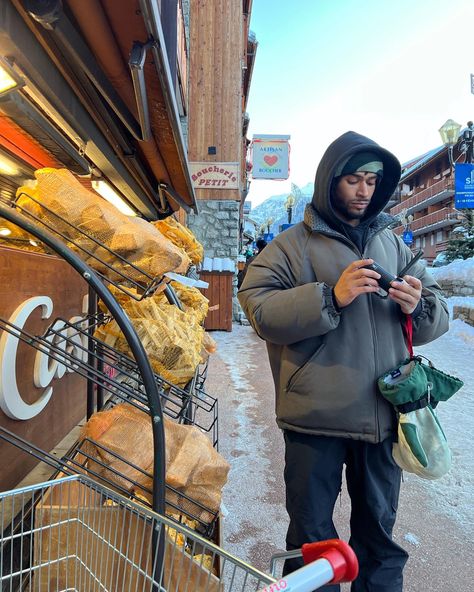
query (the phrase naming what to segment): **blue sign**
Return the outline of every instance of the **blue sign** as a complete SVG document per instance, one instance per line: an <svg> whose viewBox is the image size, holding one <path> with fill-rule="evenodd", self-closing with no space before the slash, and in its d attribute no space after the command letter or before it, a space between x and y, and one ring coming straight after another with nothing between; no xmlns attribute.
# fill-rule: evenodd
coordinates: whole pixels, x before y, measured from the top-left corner
<svg viewBox="0 0 474 592"><path fill-rule="evenodd" d="M267 243L274 239L274 234L272 233L264 233L263 238Z"/></svg>
<svg viewBox="0 0 474 592"><path fill-rule="evenodd" d="M459 209L468 208L474 208L474 164L464 163L464 164L455 164L455 208Z"/></svg>
<svg viewBox="0 0 474 592"><path fill-rule="evenodd" d="M289 228L293 226L293 224L283 223L285 224L281 224L280 231L284 231Z"/></svg>
<svg viewBox="0 0 474 592"><path fill-rule="evenodd" d="M402 239L405 244L409 245L413 244L413 233L411 230L407 229L403 232L402 237Z"/></svg>

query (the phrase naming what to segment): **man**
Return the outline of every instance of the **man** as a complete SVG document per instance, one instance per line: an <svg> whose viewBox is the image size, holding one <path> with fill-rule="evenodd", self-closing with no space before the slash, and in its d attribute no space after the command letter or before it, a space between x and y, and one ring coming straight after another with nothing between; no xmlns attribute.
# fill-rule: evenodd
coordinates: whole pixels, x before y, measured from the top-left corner
<svg viewBox="0 0 474 592"><path fill-rule="evenodd" d="M377 391L376 380L408 357L401 324L407 314L412 316L414 345L421 345L439 337L448 329L448 311L438 286L421 263L415 264L401 282L393 282L386 298L381 297L378 284L379 274L365 266L376 262L395 277L412 257L409 249L388 227L394 220L382 211L399 182L401 167L394 155L371 140L353 132L347 132L329 146L318 167L312 203L306 206L304 221L277 236L251 266L239 292L239 300L252 326L266 342L275 385L277 424L284 431L286 503L290 521L287 537L287 549L295 549L307 542L338 537L332 519L335 502L340 492L344 464L351 503L351 544L359 560L360 574L351 587L352 592L401 592L403 583L402 572L408 554L391 539L397 509L401 472L392 457L392 445L396 432L396 417L393 409ZM289 573L301 565L298 560L286 561L284 573ZM324 589L337 592L340 586L332 585Z"/></svg>

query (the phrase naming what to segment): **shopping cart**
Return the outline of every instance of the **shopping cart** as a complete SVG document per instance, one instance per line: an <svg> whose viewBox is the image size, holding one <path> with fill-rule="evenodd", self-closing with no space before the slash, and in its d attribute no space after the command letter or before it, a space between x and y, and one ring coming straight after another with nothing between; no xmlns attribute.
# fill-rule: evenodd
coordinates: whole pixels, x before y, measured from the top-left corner
<svg viewBox="0 0 474 592"><path fill-rule="evenodd" d="M201 537L191 528L174 522L104 487L84 475L74 475L0 494L0 529L3 534L0 540L0 591L127 592L132 591L173 592L222 592L275 591L308 592L329 582L352 581L357 575L357 560L348 546L338 540L303 547L304 560L317 560L283 579L276 579L257 570Z"/></svg>

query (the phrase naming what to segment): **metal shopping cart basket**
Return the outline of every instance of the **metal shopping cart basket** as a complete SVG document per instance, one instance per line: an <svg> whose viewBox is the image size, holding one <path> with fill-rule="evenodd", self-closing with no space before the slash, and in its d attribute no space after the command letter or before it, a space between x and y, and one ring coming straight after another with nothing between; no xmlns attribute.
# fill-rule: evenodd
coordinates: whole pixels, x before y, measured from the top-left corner
<svg viewBox="0 0 474 592"><path fill-rule="evenodd" d="M315 548L308 544L305 554L311 559L320 558L321 544L323 557L283 579L278 580L251 567L200 536L190 528L172 521L104 487L83 475L74 475L0 494L0 527L3 534L0 543L0 591L70 592L189 591L198 592L277 591L308 592L330 581L350 581L357 576L357 561L349 547L340 541L317 543Z"/></svg>

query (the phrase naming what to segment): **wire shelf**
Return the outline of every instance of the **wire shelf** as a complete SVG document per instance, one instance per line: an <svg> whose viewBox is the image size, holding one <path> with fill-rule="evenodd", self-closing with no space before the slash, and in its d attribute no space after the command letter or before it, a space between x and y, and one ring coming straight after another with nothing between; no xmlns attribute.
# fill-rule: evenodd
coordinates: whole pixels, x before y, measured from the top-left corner
<svg viewBox="0 0 474 592"><path fill-rule="evenodd" d="M61 474L71 475L84 474L118 492L124 496L151 508L153 475L109 448L89 438L80 440L61 458L49 453L27 440L0 425L0 438L24 452L51 467L56 471L56 475ZM195 524L195 530L210 541L215 534L218 517L218 512L211 509L175 488L166 483L165 488L165 510L168 517L176 523ZM100 451L101 455L114 458L114 467L106 462L90 450ZM120 471L115 466L120 466Z"/></svg>
<svg viewBox="0 0 474 592"><path fill-rule="evenodd" d="M107 283L114 286L132 298L139 301L155 292L161 286L168 284L163 277L154 277L128 260L86 231L71 223L66 219L55 212L34 196L22 192L18 194L13 202L3 202L18 210L41 227L46 229L68 246L84 261L94 269L95 273ZM42 209L47 212L52 221L45 220L23 207L18 202L22 196L26 197ZM97 255L97 252L107 254L108 261Z"/></svg>
<svg viewBox="0 0 474 592"><path fill-rule="evenodd" d="M148 408L148 401L137 365L134 360L98 339L90 335L90 331L111 319L102 313L88 316L74 324L58 316L44 335L34 335L5 320L0 318L0 329L5 331L62 364L68 369L89 380L107 393L140 409ZM204 392L191 388L187 391L176 386L154 372L154 377L161 400L164 414L180 423L191 424L210 434L213 445L217 447L217 419L218 415L217 400Z"/></svg>
<svg viewBox="0 0 474 592"><path fill-rule="evenodd" d="M34 335L5 320L0 319L0 329L9 333L18 339L50 357L107 392L109 396L106 406L110 407L125 402L144 413L149 413L148 401L136 362L99 340L90 336L90 331L108 319L102 313L85 317L75 324L58 317L43 335ZM103 451L123 465L123 472L114 471L105 463L101 463L88 452L92 443L99 450L101 443L84 440L77 443L66 457L61 461L5 429L0 428L1 438L29 453L57 470L86 472L116 488L121 481L121 492L142 501L146 498L151 506L153 476L112 451L103 447ZM213 437L213 445L217 445L217 401L205 393L192 389L188 392L175 386L158 375L154 375L164 413L178 423L192 424ZM182 518L199 522L199 530L208 537L212 537L217 519L217 513L166 484L166 510L178 520ZM139 478L130 479L126 476L127 472L135 474ZM88 363L92 352L93 364ZM150 484L143 487L143 481Z"/></svg>

